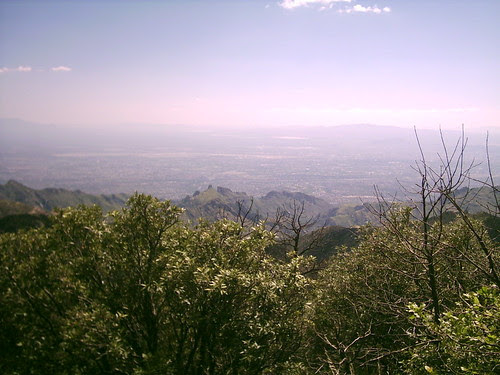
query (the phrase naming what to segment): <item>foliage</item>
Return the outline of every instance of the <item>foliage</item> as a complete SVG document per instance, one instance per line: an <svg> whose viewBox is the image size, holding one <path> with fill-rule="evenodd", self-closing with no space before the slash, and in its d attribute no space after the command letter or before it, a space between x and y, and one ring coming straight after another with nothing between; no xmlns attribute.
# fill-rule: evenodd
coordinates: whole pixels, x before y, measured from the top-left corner
<svg viewBox="0 0 500 375"><path fill-rule="evenodd" d="M425 374L497 374L500 368L498 360L500 353L499 336L500 332L500 294L497 287L483 287L477 292L472 292L464 295L464 299L457 303L455 307L444 313L440 323L436 324L424 305L410 304L410 310L414 318L424 326L416 335L417 343L411 352L412 356L407 363L407 373L414 374L420 373Z"/></svg>
<svg viewBox="0 0 500 375"><path fill-rule="evenodd" d="M0 233L4 233L7 232L12 233L24 229L37 228L45 226L50 225L50 220L47 215L41 214L17 214L13 215L10 215L0 218Z"/></svg>
<svg viewBox="0 0 500 375"><path fill-rule="evenodd" d="M391 226L364 229L364 236L357 249L339 254L331 259L330 264L319 276L314 301L314 312L311 318L314 324L308 348L309 366L319 373L377 373L382 370L393 374L402 371L401 362L407 358L409 348L415 344L415 338L407 335L417 327L406 307L412 302L432 307L433 298L429 280L429 267L423 249L423 235L421 222L411 219L408 207L392 210ZM428 227L428 239L433 252L433 264L436 275L436 288L439 305L449 309L468 291L475 290L489 281L483 271L487 269L487 261L468 227L460 219L447 224L436 221ZM474 221L476 231L484 236L484 240L488 242L486 231L480 223Z"/></svg>
<svg viewBox="0 0 500 375"><path fill-rule="evenodd" d="M50 227L0 236L1 291L0 321L3 328L0 334L0 372L7 374L77 374L81 373L194 374L236 373L241 374L285 373L301 372L295 354L301 345L305 322L306 296L310 283L299 271L310 261L300 256L287 262L279 262L266 255L265 248L273 242L273 235L259 225L243 233L241 226L231 221L220 221L212 224L203 222L193 229L179 222L180 209L145 195L135 194L125 208L105 216L98 207L80 207L59 211Z"/></svg>
<svg viewBox="0 0 500 375"><path fill-rule="evenodd" d="M387 240L380 229L372 229L365 232L364 239L356 250L343 252L333 257L328 267L319 275L318 286L314 300L314 312L312 318L314 325L308 349L308 358L312 359L309 365L315 372L327 374L367 373L375 372L378 367L386 368L390 372L394 372L398 362L389 357L391 352L407 346L408 338L405 332L408 326L403 301L417 295L416 287L400 273L391 271L391 267L398 261L398 257L388 258L377 247L376 241Z"/></svg>

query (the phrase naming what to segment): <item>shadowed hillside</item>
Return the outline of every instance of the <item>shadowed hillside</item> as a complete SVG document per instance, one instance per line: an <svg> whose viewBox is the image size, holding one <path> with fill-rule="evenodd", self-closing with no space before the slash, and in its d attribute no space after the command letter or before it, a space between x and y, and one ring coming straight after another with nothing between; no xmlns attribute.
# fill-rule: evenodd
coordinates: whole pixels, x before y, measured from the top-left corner
<svg viewBox="0 0 500 375"><path fill-rule="evenodd" d="M195 220L201 217L210 220L215 220L223 217L231 219L235 219L239 216L244 215L248 213L248 218L255 221L262 220L272 220L278 209L286 209L287 205L294 201L304 203L305 214L309 216L317 216L322 218L330 210L335 207L324 200L300 192L272 191L261 197L252 197L243 192L234 192L228 188L220 187L214 188L210 185L205 191L201 192L197 191L191 196L187 196L183 199L175 203L186 210L184 214L185 218L191 220Z"/></svg>
<svg viewBox="0 0 500 375"><path fill-rule="evenodd" d="M30 188L14 180L10 180L4 185L0 185L0 199L22 203L26 205L36 207L43 210L50 211L56 208L62 208L79 205L98 205L105 211L111 211L123 207L128 197L126 194L98 195L93 195L81 192L80 190L73 191L57 188L49 188L38 190Z"/></svg>

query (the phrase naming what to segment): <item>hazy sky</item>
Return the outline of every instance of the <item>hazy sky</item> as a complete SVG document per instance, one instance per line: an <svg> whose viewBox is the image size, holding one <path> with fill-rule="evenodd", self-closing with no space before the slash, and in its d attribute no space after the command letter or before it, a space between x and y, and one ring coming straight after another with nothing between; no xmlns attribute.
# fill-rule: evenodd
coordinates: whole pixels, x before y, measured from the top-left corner
<svg viewBox="0 0 500 375"><path fill-rule="evenodd" d="M465 122L467 129L500 126L500 0L275 0L91 1L1 1L0 5L0 116L40 122L89 124L148 123L244 126L297 125L335 125L355 123L427 127L456 127Z"/></svg>

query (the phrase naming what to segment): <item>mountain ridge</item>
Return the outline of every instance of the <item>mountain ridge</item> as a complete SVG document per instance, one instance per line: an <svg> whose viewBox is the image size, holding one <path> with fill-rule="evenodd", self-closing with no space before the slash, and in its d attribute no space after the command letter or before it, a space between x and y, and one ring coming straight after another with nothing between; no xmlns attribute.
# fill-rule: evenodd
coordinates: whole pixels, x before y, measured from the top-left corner
<svg viewBox="0 0 500 375"><path fill-rule="evenodd" d="M325 226L353 227L376 222L376 218L370 211L369 204L334 205L320 198L301 192L292 192L284 190L273 190L262 196L252 196L244 192L236 192L226 187L209 185L205 191L196 191L191 195L179 200L172 200L172 203L184 209L183 218L195 222L200 218L214 221L223 218L235 220L244 216L253 221L263 220L272 221L279 211L290 211L294 209L302 209L303 217L314 220L316 224L314 228ZM15 180L10 180L2 186L0 183L0 217L17 214L47 214L56 208L63 208L80 204L87 205L98 205L106 212L119 209L125 205L128 198L127 194L94 195L85 193L79 190L70 190L52 187L38 190L30 188ZM478 213L493 205L491 194L486 189L471 188L464 188L457 192L457 198L462 200L465 207L472 213Z"/></svg>
<svg viewBox="0 0 500 375"><path fill-rule="evenodd" d="M37 207L45 211L51 211L56 208L64 208L81 204L88 205L97 204L106 212L122 207L128 198L126 194L96 195L88 194L78 190L69 190L61 188L46 188L38 190L30 188L15 180L10 180L5 184L0 186L0 200L12 201L22 203L33 207Z"/></svg>

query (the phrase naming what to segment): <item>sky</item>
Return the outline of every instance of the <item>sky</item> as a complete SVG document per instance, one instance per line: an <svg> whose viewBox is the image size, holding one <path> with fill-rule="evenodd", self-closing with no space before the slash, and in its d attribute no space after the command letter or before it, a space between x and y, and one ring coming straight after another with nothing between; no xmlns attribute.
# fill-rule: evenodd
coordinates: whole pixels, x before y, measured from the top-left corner
<svg viewBox="0 0 500 375"><path fill-rule="evenodd" d="M87 1L1 0L0 5L0 117L47 123L111 126L127 123L244 127L279 126L324 126L362 123L421 128L458 128L464 123L467 129L500 128L500 0L254 0Z"/></svg>

